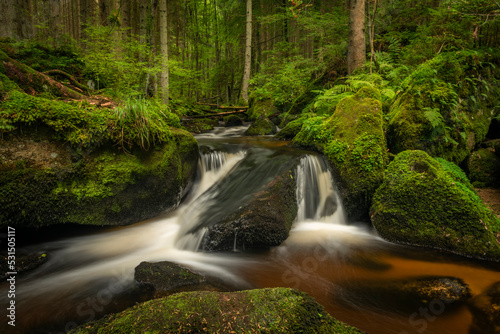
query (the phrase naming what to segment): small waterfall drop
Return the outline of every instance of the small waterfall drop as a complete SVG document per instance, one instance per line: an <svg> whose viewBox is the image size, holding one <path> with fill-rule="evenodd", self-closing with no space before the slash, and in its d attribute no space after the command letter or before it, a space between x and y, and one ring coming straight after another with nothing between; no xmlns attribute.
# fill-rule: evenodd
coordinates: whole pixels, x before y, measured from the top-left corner
<svg viewBox="0 0 500 334"><path fill-rule="evenodd" d="M345 224L345 216L341 201L334 188L334 183L333 178L325 163L315 155L307 155L301 159L297 174L297 190L296 190L298 205L298 210L296 222L311 221L340 224Z"/></svg>
<svg viewBox="0 0 500 334"><path fill-rule="evenodd" d="M229 153L217 151L212 151L200 156L198 168L199 174L193 190L193 195L181 209L180 207L179 222L180 228L176 245L177 248L186 250L197 251L199 248L207 229L202 228L192 231L198 224L200 218L200 214L206 209L208 203L213 200L217 193L217 189L210 189L213 186L228 174L246 155L245 151L240 151L236 153Z"/></svg>

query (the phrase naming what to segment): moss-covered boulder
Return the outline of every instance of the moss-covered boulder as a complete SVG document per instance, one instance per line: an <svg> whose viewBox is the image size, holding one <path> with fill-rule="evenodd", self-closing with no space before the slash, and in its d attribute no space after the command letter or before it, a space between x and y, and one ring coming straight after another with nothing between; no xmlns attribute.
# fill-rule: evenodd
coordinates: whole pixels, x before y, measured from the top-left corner
<svg viewBox="0 0 500 334"><path fill-rule="evenodd" d="M374 227L383 238L392 242L436 248L471 257L500 261L500 247L497 238L500 227L500 221L484 205L473 189L463 172L453 164L433 159L424 151L402 151L388 166L383 184L376 191L371 209L371 219Z"/></svg>
<svg viewBox="0 0 500 334"><path fill-rule="evenodd" d="M302 333L361 333L360 331L332 318L314 299L307 294L294 289L282 288L272 288L228 293L206 292L188 292L176 294L166 298L152 300L128 309L122 312L82 326L71 332L73 333L180 333Z"/></svg>
<svg viewBox="0 0 500 334"><path fill-rule="evenodd" d="M243 121L242 120L239 116L235 115L230 115L225 117L224 118L225 126L228 127L235 126L239 126L243 125Z"/></svg>
<svg viewBox="0 0 500 334"><path fill-rule="evenodd" d="M198 156L198 146L194 137L185 131L172 128L170 141L146 150L135 148L128 153L113 147L103 146L84 156L77 155L73 148L62 142L37 137L37 132L33 132L27 137L19 137L13 134L1 144L13 148L8 152L4 151L0 165L0 204L2 208L0 215L0 226L39 228L53 224L70 223L96 225L126 225L150 218L178 204L182 189L187 186L196 169ZM22 143L25 146L15 145L11 143Z"/></svg>
<svg viewBox="0 0 500 334"><path fill-rule="evenodd" d="M279 245L286 240L297 213L296 184L293 170L289 170L268 184L265 189L258 193L245 205L219 223L211 225L206 233L202 246L205 251L218 251L238 249L265 248Z"/></svg>
<svg viewBox="0 0 500 334"><path fill-rule="evenodd" d="M481 149L474 152L467 158L467 166L469 178L473 185L477 187L500 187L500 157L496 155L494 149Z"/></svg>
<svg viewBox="0 0 500 334"><path fill-rule="evenodd" d="M398 280L382 280L362 282L359 286L354 286L348 291L341 292L338 298L348 300L349 303L371 308L379 308L382 303L386 309L395 312L412 312L422 307L449 311L464 305L471 296L470 288L462 279L454 277L425 276Z"/></svg>
<svg viewBox="0 0 500 334"><path fill-rule="evenodd" d="M441 157L459 164L471 153L475 146L484 140L489 128L492 118L498 114L496 107L500 90L499 80L494 73L498 70L491 65L492 56L487 53L479 53L470 51L443 53L418 67L402 84L402 92L397 96L388 116L389 120L387 131L388 143L391 152L398 153L407 150L423 150L433 156Z"/></svg>
<svg viewBox="0 0 500 334"><path fill-rule="evenodd" d="M227 286L218 280L213 278L209 278L202 274L193 271L183 266L166 261L160 262L141 262L135 269L134 279L143 289L146 294L148 294L147 299L164 297L178 292L197 291L229 291Z"/></svg>
<svg viewBox="0 0 500 334"><path fill-rule="evenodd" d="M302 128L304 121L305 120L302 118L298 119L290 122L275 135L274 138L282 140L290 140L294 138L300 131Z"/></svg>
<svg viewBox="0 0 500 334"><path fill-rule="evenodd" d="M378 90L370 87L364 87L354 95L343 99L337 106L333 115L326 119L319 117L307 119L304 123L301 130L293 140L294 146L319 150L325 154L333 168L334 174L348 217L353 220L368 220L368 214L373 194L383 180L387 157L383 125L381 98Z"/></svg>
<svg viewBox="0 0 500 334"><path fill-rule="evenodd" d="M486 290L471 300L469 307L473 316L473 322L468 332L472 334L493 334L500 333L500 281L495 283Z"/></svg>
<svg viewBox="0 0 500 334"><path fill-rule="evenodd" d="M266 118L262 118L257 120L249 127L245 133L245 135L253 136L260 135L271 135L276 133L276 127L273 122Z"/></svg>
<svg viewBox="0 0 500 334"><path fill-rule="evenodd" d="M248 118L251 120L256 120L262 118L266 118L278 112L278 110L274 104L272 100L263 100L251 99L249 108L247 112Z"/></svg>
<svg viewBox="0 0 500 334"><path fill-rule="evenodd" d="M206 118L198 118L194 119L184 120L182 124L186 130L192 133L197 134L207 132L212 130L219 124L218 120L214 119Z"/></svg>

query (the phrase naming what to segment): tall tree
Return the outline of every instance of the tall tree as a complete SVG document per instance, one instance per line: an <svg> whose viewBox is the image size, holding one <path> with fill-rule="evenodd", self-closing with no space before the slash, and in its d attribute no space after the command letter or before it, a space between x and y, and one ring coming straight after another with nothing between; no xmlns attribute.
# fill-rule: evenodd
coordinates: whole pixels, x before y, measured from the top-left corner
<svg viewBox="0 0 500 334"><path fill-rule="evenodd" d="M247 3L246 10L246 37L245 58L244 71L241 94L244 101L248 103L248 90L250 78L251 64L252 42L252 0L247 0L246 5Z"/></svg>
<svg viewBox="0 0 500 334"><path fill-rule="evenodd" d="M162 70L160 76L161 94L163 102L166 104L168 103L169 95L169 79L168 56L168 37L167 4L167 0L161 0L159 10L160 42L160 50L162 57Z"/></svg>
<svg viewBox="0 0 500 334"><path fill-rule="evenodd" d="M347 64L348 66L348 74L350 74L356 69L364 65L366 58L365 29L365 0L350 0L349 5L349 31L348 54Z"/></svg>

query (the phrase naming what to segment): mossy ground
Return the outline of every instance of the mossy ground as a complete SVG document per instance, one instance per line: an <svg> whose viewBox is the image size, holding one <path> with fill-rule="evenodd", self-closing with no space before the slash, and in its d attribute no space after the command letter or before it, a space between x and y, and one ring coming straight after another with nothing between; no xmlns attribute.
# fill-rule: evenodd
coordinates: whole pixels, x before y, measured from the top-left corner
<svg viewBox="0 0 500 334"><path fill-rule="evenodd" d="M360 331L332 318L314 299L305 293L300 291L286 288L273 288L227 293L203 292L191 292L175 294L167 298L152 300L90 324L81 326L71 333L228 333L361 333Z"/></svg>
<svg viewBox="0 0 500 334"><path fill-rule="evenodd" d="M500 261L500 246L497 240L497 236L500 229L500 222L489 209L485 207L462 172L458 172L458 168L450 168L449 163L442 164L443 160L437 161L422 151L406 151L397 155L394 161L389 164L384 182L375 192L371 214L372 223L382 237L394 242L437 248L467 256Z"/></svg>

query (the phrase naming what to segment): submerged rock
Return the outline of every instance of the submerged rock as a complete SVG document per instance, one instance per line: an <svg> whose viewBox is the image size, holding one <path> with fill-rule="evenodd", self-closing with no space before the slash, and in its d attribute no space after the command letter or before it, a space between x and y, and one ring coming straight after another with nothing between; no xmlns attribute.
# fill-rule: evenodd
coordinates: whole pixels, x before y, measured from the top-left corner
<svg viewBox="0 0 500 334"><path fill-rule="evenodd" d="M441 314L465 303L471 296L470 290L467 284L458 278L452 277L439 277L431 276L429 277L418 277L413 279L395 280L389 280L370 282L365 284L340 293L339 297L341 302L348 307L356 307L356 305L362 305L375 308L380 308L382 304L384 307L396 312L412 312L423 308L427 308L435 313Z"/></svg>
<svg viewBox="0 0 500 334"><path fill-rule="evenodd" d="M224 220L209 227L203 242L203 249L209 251L216 251L255 248L265 248L280 245L288 236L293 222L297 214L296 183L293 170L289 170L268 184L265 189L255 195L248 203Z"/></svg>
<svg viewBox="0 0 500 334"><path fill-rule="evenodd" d="M500 281L495 283L482 293L471 300L469 307L473 316L473 321L469 332L472 334L491 334L500 333Z"/></svg>
<svg viewBox="0 0 500 334"><path fill-rule="evenodd" d="M69 223L92 225L126 225L150 218L178 204L182 191L189 183L196 170L198 155L198 146L194 137L185 131L171 128L172 137L170 141L145 151L139 149L126 153L113 147L101 148L79 159L73 159L62 143L56 142L51 143L61 146L57 159L58 165L46 165L24 158L15 162L0 161L0 204L2 208L0 212L0 227L4 226L38 228L54 224Z"/></svg>
<svg viewBox="0 0 500 334"><path fill-rule="evenodd" d="M376 190L371 211L371 218L373 225L382 237L391 242L436 248L470 257L500 261L500 246L495 235L500 231L500 222L484 204L474 191L463 172L456 165L441 162L432 158L424 151L406 151L397 155L394 161L389 164L383 184ZM450 164L456 167L451 168Z"/></svg>
<svg viewBox="0 0 500 334"><path fill-rule="evenodd" d="M260 135L271 135L276 133L276 126L269 119L265 118L261 119L259 119L254 122L247 130L244 135L251 135L249 136Z"/></svg>
<svg viewBox="0 0 500 334"><path fill-rule="evenodd" d="M329 315L314 299L304 292L287 288L271 288L228 293L208 292L191 292L179 293L166 298L152 300L138 305L121 312L82 326L71 333L143 333L147 332L170 333L303 333L361 333L358 329L336 320Z"/></svg>
<svg viewBox="0 0 500 334"><path fill-rule="evenodd" d="M177 292L196 291L228 291L228 287L218 280L209 278L180 265L166 261L153 263L149 262L143 262L135 268L134 280L140 285L146 289L146 293L150 295L148 299L167 296Z"/></svg>

